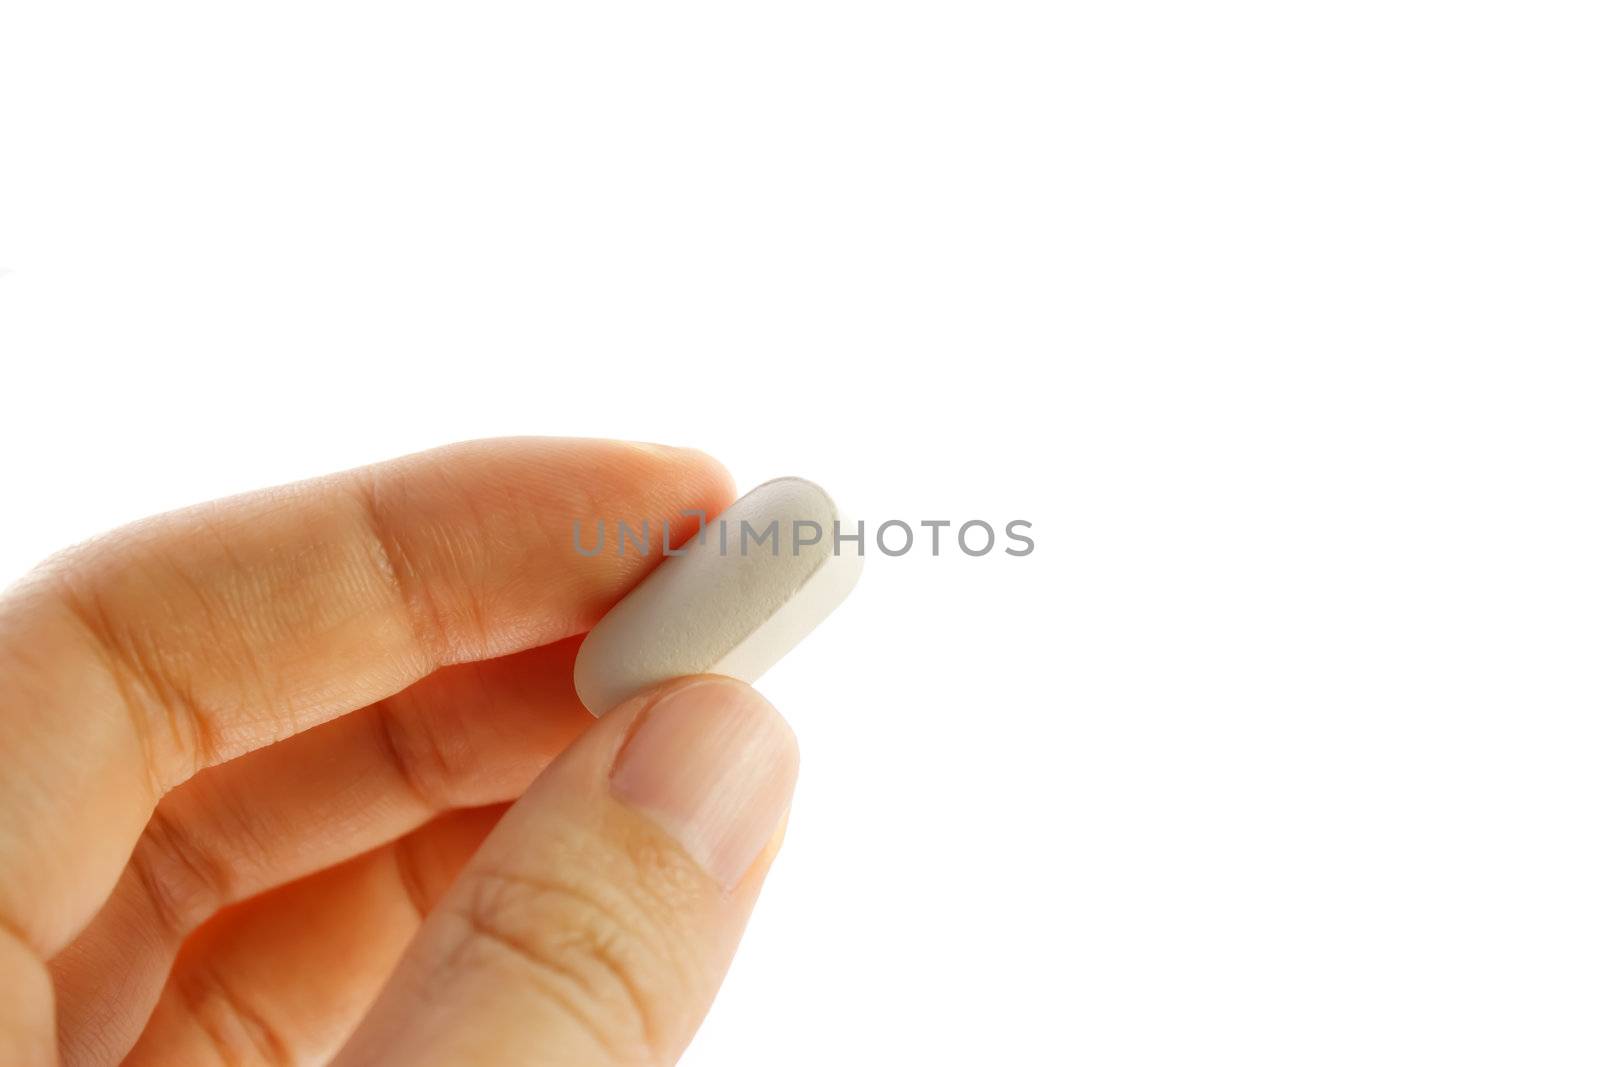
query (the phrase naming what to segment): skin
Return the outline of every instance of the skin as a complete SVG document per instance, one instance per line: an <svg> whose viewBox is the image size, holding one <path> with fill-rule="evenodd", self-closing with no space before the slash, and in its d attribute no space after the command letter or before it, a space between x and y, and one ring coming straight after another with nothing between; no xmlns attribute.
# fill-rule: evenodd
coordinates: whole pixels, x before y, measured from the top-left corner
<svg viewBox="0 0 1600 1067"><path fill-rule="evenodd" d="M718 513L734 495L726 471L701 453L617 442L520 439L468 443L140 522L50 560L0 600L0 1064L382 1063L662 1064L675 1061L711 1003L782 832L732 886L709 876L659 825L605 794L608 770L661 692L643 694L595 721L571 691L572 660L582 634L657 562L636 553L583 557L570 548L572 520L670 518L689 508Z"/></svg>

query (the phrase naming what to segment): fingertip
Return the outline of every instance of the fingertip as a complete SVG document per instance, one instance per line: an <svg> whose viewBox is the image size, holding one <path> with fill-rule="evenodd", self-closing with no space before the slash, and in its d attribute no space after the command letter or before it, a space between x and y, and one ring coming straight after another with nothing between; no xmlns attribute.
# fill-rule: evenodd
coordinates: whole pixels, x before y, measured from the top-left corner
<svg viewBox="0 0 1600 1067"><path fill-rule="evenodd" d="M707 452L694 448L647 442L621 442L658 468L660 476L684 486L692 486L697 489L708 519L723 510L736 496L735 480L721 462Z"/></svg>

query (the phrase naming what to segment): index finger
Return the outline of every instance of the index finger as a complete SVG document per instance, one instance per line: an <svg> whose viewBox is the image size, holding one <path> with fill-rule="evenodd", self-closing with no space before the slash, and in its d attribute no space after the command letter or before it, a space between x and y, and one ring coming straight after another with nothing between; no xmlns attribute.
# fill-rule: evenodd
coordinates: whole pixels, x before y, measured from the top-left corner
<svg viewBox="0 0 1600 1067"><path fill-rule="evenodd" d="M694 529L684 510L719 511L732 496L729 478L715 462L697 452L603 441L511 439L470 443L164 516L127 528L60 557L0 604L0 735L8 772L0 775L0 871L0 929L9 928L47 957L80 928L109 889L160 793L197 771L396 692L443 664L496 656L583 632L655 562L664 521L676 520L680 538ZM595 520L649 524L649 547L582 555L573 544L577 521L592 541Z"/></svg>

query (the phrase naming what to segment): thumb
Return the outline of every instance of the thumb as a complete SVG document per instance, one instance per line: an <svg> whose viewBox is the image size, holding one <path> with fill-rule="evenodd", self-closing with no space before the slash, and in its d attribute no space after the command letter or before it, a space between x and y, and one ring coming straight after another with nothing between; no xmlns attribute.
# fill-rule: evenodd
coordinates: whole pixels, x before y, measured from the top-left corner
<svg viewBox="0 0 1600 1067"><path fill-rule="evenodd" d="M793 734L775 710L755 691L733 679L708 676L677 681L626 702L602 718L549 768L503 819L419 932L380 998L338 1059L338 1064L410 1064L656 1065L675 1063L711 1003L749 916L789 804L799 761Z"/></svg>

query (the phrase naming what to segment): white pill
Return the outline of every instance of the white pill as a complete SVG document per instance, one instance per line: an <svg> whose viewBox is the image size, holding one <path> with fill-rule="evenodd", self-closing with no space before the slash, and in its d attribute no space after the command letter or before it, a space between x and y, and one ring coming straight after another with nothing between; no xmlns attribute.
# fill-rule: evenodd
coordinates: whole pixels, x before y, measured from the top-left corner
<svg viewBox="0 0 1600 1067"><path fill-rule="evenodd" d="M728 675L751 683L773 665L842 602L858 580L862 564L860 541L850 540L836 546L836 530L853 539L857 528L846 522L825 490L800 478L782 478L762 484L739 499L651 573L608 612L585 639L577 655L573 680L580 700L597 717L635 693L676 677L706 673Z"/></svg>

